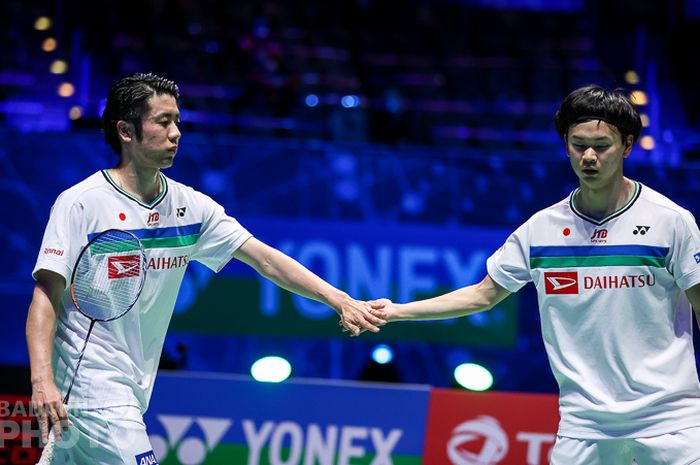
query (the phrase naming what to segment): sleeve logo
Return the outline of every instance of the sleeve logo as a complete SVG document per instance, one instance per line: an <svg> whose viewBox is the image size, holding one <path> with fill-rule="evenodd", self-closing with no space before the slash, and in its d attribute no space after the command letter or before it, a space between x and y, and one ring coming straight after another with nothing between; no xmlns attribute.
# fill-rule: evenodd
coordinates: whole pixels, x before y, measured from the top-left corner
<svg viewBox="0 0 700 465"><path fill-rule="evenodd" d="M137 465L157 465L159 464L157 460L153 451L152 450L135 456L136 462Z"/></svg>
<svg viewBox="0 0 700 465"><path fill-rule="evenodd" d="M695 260L697 264L700 264L700 252L694 255Z"/></svg>
<svg viewBox="0 0 700 465"><path fill-rule="evenodd" d="M545 272L544 276L545 280L545 294L579 294L578 276L578 272Z"/></svg>

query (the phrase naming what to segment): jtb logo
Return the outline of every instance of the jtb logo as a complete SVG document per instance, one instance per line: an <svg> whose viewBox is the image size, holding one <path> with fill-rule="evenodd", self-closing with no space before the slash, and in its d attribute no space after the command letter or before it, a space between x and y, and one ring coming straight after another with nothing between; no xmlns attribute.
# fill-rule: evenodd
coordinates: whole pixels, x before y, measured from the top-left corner
<svg viewBox="0 0 700 465"><path fill-rule="evenodd" d="M545 272L544 276L545 278L545 294L578 294L579 290L578 281L578 276L577 272Z"/></svg>
<svg viewBox="0 0 700 465"><path fill-rule="evenodd" d="M594 230L590 239L593 242L606 242L606 240L608 233L607 229L594 229Z"/></svg>
<svg viewBox="0 0 700 465"><path fill-rule="evenodd" d="M108 279L115 279L133 277L139 276L140 272L140 256L136 255L132 255L128 256L114 256L108 258Z"/></svg>
<svg viewBox="0 0 700 465"><path fill-rule="evenodd" d="M147 221L147 225L150 226L154 226L158 225L159 221L159 212L150 212Z"/></svg>

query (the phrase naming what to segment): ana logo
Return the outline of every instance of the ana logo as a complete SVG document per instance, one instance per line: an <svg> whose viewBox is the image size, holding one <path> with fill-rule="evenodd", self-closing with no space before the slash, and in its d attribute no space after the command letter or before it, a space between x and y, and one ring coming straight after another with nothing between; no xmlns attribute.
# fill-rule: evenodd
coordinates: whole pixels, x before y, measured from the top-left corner
<svg viewBox="0 0 700 465"><path fill-rule="evenodd" d="M150 226L154 226L158 225L159 221L159 212L150 212L147 221L147 225Z"/></svg>
<svg viewBox="0 0 700 465"><path fill-rule="evenodd" d="M186 212L186 207L180 207L176 209L176 216L179 217L184 217L184 216Z"/></svg>
<svg viewBox="0 0 700 465"><path fill-rule="evenodd" d="M694 256L695 259L697 264L700 264L700 253L696 253Z"/></svg>
<svg viewBox="0 0 700 465"><path fill-rule="evenodd" d="M578 281L578 272L545 272L544 276L545 278L545 294L578 294L579 290Z"/></svg>
<svg viewBox="0 0 700 465"><path fill-rule="evenodd" d="M114 256L108 257L108 279L116 279L140 276L140 256L136 255L131 255L129 256Z"/></svg>
<svg viewBox="0 0 700 465"><path fill-rule="evenodd" d="M650 227L651 226L641 226L637 225L635 228L635 230L633 232L634 235L644 235L649 231Z"/></svg>
<svg viewBox="0 0 700 465"><path fill-rule="evenodd" d="M606 242L606 240L608 233L607 229L602 228L600 229L594 229L594 230L590 239L592 243L602 243Z"/></svg>
<svg viewBox="0 0 700 465"><path fill-rule="evenodd" d="M167 439L159 435L150 435L149 439L157 456L166 461L170 452L174 451L179 462L188 465L198 465L204 462L207 456L220 442L233 423L232 419L222 418L177 416L173 415L157 415L158 420L164 427ZM204 441L199 437L185 437L186 433L191 432L193 425L197 425L202 430Z"/></svg>
<svg viewBox="0 0 700 465"><path fill-rule="evenodd" d="M152 450L135 456L136 462L137 465L159 465L157 460L153 451Z"/></svg>
<svg viewBox="0 0 700 465"><path fill-rule="evenodd" d="M464 422L455 427L447 444L447 454L453 465L496 465L507 455L509 445L507 436L497 419L483 415L472 420Z"/></svg>

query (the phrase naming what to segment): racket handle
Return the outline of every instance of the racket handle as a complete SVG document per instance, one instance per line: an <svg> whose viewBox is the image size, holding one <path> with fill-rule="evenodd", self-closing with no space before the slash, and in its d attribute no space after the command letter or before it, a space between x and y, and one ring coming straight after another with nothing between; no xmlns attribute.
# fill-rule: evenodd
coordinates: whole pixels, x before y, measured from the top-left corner
<svg viewBox="0 0 700 465"><path fill-rule="evenodd" d="M56 443L56 438L52 429L49 434L48 440L44 447L42 454L39 460L36 465L51 465L54 459Z"/></svg>

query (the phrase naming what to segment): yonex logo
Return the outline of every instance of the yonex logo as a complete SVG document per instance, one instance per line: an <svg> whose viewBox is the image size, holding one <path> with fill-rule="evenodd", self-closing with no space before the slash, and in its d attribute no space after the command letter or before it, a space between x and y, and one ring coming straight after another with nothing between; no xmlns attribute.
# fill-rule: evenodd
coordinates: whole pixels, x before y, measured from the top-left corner
<svg viewBox="0 0 700 465"><path fill-rule="evenodd" d="M207 456L221 441L223 437L233 424L233 420L227 418L195 417L168 415L158 415L157 417L165 430L167 439L159 435L150 435L149 438L156 455L165 461L171 451L175 451L178 462L187 465L198 465L204 462ZM200 435L192 436L185 436L196 424L201 431ZM202 433L205 439L200 439Z"/></svg>
<svg viewBox="0 0 700 465"><path fill-rule="evenodd" d="M490 416L482 415L472 420L464 422L455 427L447 444L447 454L453 465L496 465L507 455L509 447L508 437L498 421Z"/></svg>
<svg viewBox="0 0 700 465"><path fill-rule="evenodd" d="M579 290L578 281L578 272L545 272L544 276L545 280L545 294L578 294Z"/></svg>
<svg viewBox="0 0 700 465"><path fill-rule="evenodd" d="M639 235L644 235L649 231L650 227L651 226L641 226L637 225L635 228L635 230L633 232L634 235L641 234Z"/></svg>
<svg viewBox="0 0 700 465"><path fill-rule="evenodd" d="M177 217L184 217L184 216L186 212L186 207L180 207L176 209L176 213Z"/></svg>
<svg viewBox="0 0 700 465"><path fill-rule="evenodd" d="M116 279L140 276L140 255L131 255L129 256L113 256L108 258L108 279Z"/></svg>
<svg viewBox="0 0 700 465"><path fill-rule="evenodd" d="M700 264L700 253L696 253L694 256L695 259L697 264Z"/></svg>

